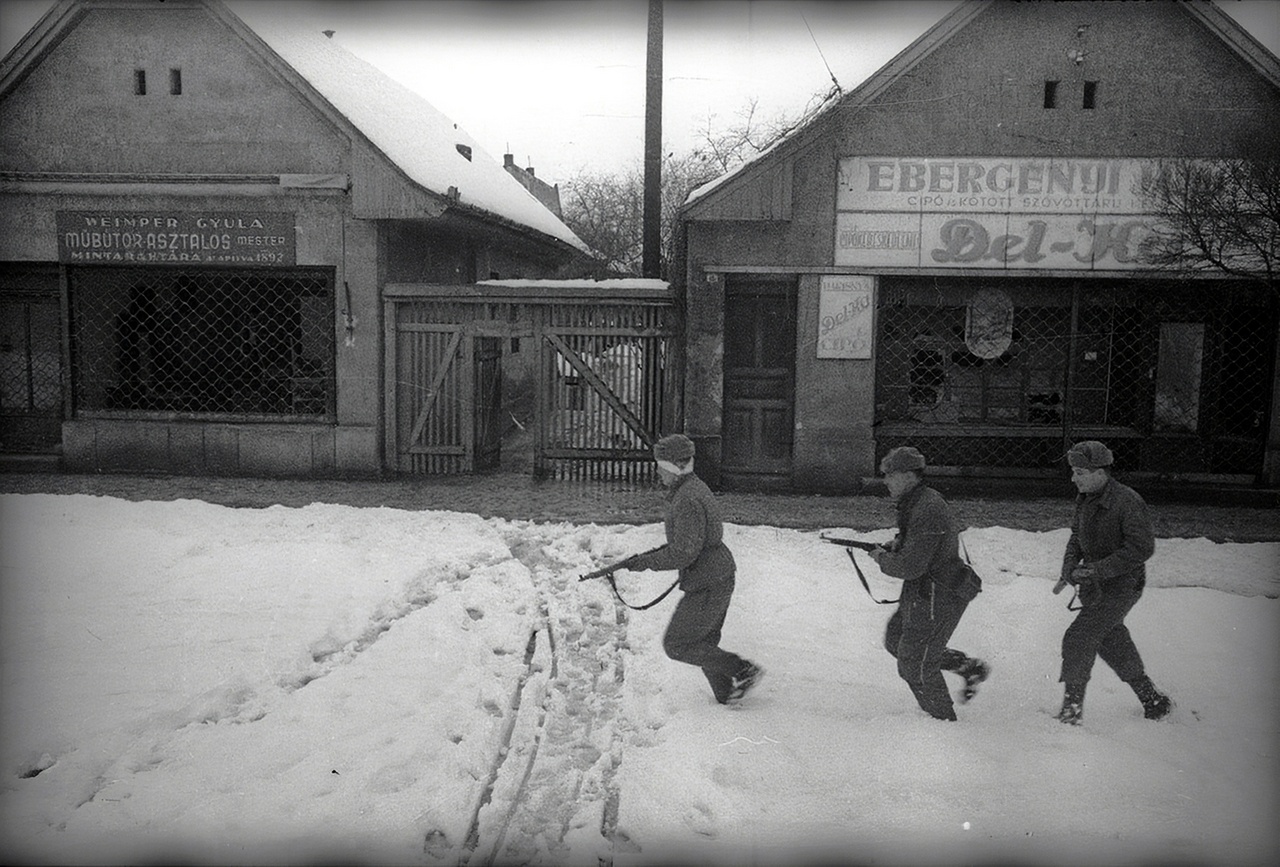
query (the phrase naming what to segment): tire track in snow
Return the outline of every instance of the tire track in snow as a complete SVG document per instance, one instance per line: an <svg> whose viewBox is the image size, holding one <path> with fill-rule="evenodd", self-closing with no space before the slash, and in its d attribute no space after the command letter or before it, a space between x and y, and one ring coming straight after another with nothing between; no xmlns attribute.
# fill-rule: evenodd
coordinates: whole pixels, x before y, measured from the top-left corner
<svg viewBox="0 0 1280 867"><path fill-rule="evenodd" d="M499 787L507 760L511 754L513 741L516 737L516 730L521 721L520 710L525 704L524 693L538 673L535 668L535 658L539 648L538 636L540 631L545 633L545 624L531 631L524 655L525 671L519 678L513 697L507 723L503 731L497 755L472 816L459 865L466 865L481 843L481 823L485 808L492 803L494 794ZM543 707L535 726L530 755L522 782L526 780L541 737L541 726L546 714ZM508 810L500 836L504 835L511 814ZM539 681L530 691L538 690L545 685ZM491 857L483 863L492 863Z"/></svg>
<svg viewBox="0 0 1280 867"><path fill-rule="evenodd" d="M614 778L621 763L621 696L624 677L623 653L626 649L626 613L590 590L586 602L576 580L582 558L570 562L555 550L580 533L579 548L587 544L588 534L581 529L523 526L507 531L512 552L530 569L541 598L541 621L531 634L525 657L526 669L515 690L512 713L487 784L479 802L459 864L561 864L570 850L582 861L581 847L596 847L602 863L611 863L613 847L628 848L628 840L615 840L618 800Z"/></svg>

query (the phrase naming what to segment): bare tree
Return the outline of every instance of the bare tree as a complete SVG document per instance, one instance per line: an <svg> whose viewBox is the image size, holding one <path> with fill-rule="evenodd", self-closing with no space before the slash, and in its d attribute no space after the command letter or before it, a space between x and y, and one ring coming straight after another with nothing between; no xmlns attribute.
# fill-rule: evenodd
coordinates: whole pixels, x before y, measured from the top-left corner
<svg viewBox="0 0 1280 867"><path fill-rule="evenodd" d="M639 275L641 271L642 255L643 185L641 172L633 168L617 174L598 172L581 172L561 184L562 219L595 253L599 266L596 277Z"/></svg>
<svg viewBox="0 0 1280 867"><path fill-rule="evenodd" d="M643 173L638 166L614 174L582 172L561 183L563 220L597 253L596 277L640 276L642 272L643 224L642 202L643 190ZM691 189L717 175L696 158L668 153L662 159L661 220L661 273L665 279L668 272L672 230L676 213Z"/></svg>
<svg viewBox="0 0 1280 867"><path fill-rule="evenodd" d="M1166 269L1194 272L1210 270L1263 282L1277 293L1277 256L1280 251L1280 149L1273 139L1267 139L1255 155L1237 159L1188 159L1165 161L1143 182L1143 191L1152 214L1157 218L1153 236L1147 244L1146 254L1151 264Z"/></svg>
<svg viewBox="0 0 1280 867"><path fill-rule="evenodd" d="M673 233L677 211L694 189L756 157L807 122L838 93L834 88L829 94L813 97L800 115L792 119L782 114L769 121L760 118L756 100L749 100L736 114L736 120L721 131L713 113L698 131L699 143L687 154L666 153L662 159L661 270L664 279L669 273ZM562 217L578 236L596 251L599 265L596 277L639 276L642 272L643 171L639 165L614 173L582 172L561 183Z"/></svg>
<svg viewBox="0 0 1280 867"><path fill-rule="evenodd" d="M735 114L736 119L723 129L718 128L716 114L709 114L698 131L700 141L692 151L690 157L718 169L717 174L727 172L765 152L795 131L809 123L843 92L836 86L827 92L813 95L801 111L794 116L783 113L770 118L759 118L757 99L749 99Z"/></svg>

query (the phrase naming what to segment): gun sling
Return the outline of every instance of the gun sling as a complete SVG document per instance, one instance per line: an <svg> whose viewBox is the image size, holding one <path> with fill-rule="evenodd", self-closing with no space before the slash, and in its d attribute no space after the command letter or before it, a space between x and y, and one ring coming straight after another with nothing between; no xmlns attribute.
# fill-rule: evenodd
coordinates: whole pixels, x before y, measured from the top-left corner
<svg viewBox="0 0 1280 867"><path fill-rule="evenodd" d="M646 610L656 605L665 599L679 584L679 578L657 597L646 604L638 606L631 604L624 599L617 588L613 572L609 572L605 576L616 597L622 604L631 609L639 611Z"/></svg>
<svg viewBox="0 0 1280 867"><path fill-rule="evenodd" d="M854 548L850 547L845 549L861 583L870 598L877 604L895 604L899 602L900 598L882 600L876 597L870 587L865 575L858 565L852 549Z"/></svg>

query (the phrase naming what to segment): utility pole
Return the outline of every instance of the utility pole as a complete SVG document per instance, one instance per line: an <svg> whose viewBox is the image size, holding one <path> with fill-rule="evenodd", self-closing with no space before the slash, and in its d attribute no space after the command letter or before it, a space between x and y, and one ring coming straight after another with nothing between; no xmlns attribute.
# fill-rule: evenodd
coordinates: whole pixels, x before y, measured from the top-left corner
<svg viewBox="0 0 1280 867"><path fill-rule="evenodd" d="M661 189L663 58L663 0L649 0L646 77L645 131L642 236L642 277L656 279L661 277Z"/></svg>

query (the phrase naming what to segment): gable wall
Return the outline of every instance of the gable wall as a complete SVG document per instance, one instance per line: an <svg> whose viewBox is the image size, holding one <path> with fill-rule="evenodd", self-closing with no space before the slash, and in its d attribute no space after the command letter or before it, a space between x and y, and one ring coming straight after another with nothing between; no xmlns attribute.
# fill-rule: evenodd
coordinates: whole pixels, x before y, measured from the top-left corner
<svg viewBox="0 0 1280 867"><path fill-rule="evenodd" d="M220 174L347 172L349 142L209 13L198 9L122 9L92 9L0 104L0 170L17 171ZM182 94L169 94L169 69L181 69ZM147 94L135 95L136 69L146 71Z"/></svg>
<svg viewBox="0 0 1280 867"><path fill-rule="evenodd" d="M1219 156L1237 151L1251 135L1274 126L1280 115L1280 95L1192 17L1172 4L1106 3L996 3L889 88L879 100L885 108L836 110L836 136L848 153L877 152L959 155L978 154L1109 156L1163 155ZM1060 80L1057 110L1044 109L1044 80ZM1096 109L1082 109L1083 81L1098 81ZM1085 59L1080 65L1068 58L1068 50L1083 50Z"/></svg>

